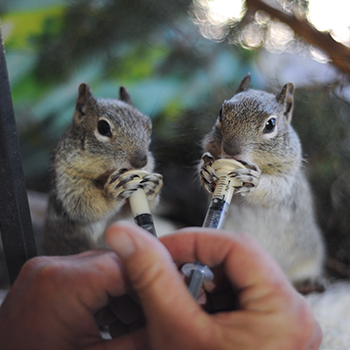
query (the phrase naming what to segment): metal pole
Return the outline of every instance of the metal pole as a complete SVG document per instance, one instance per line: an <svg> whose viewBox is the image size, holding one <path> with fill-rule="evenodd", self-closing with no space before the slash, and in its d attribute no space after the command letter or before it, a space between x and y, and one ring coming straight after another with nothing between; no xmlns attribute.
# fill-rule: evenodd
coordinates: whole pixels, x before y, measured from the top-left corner
<svg viewBox="0 0 350 350"><path fill-rule="evenodd" d="M11 285L15 281L24 263L29 259L37 255L30 214L24 176L21 159L18 137L7 70L5 52L0 23L0 229L9 276Z"/></svg>

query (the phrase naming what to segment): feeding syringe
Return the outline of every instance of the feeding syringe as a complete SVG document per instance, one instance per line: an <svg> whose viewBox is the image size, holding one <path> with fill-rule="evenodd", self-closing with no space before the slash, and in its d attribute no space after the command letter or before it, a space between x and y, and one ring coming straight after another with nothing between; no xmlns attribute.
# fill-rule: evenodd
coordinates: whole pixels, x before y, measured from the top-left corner
<svg viewBox="0 0 350 350"><path fill-rule="evenodd" d="M212 167L215 171L218 177L218 180L202 227L214 228L218 229L222 228L224 223L227 212L229 206L236 187L240 187L243 185L241 181L237 180L235 176L229 175L235 170L239 168L245 168L243 164L232 159L219 159L212 164ZM189 290L195 299L197 298L203 282L209 281L214 277L208 266L204 265L199 262L191 263L186 264L181 268L184 274L189 277Z"/></svg>

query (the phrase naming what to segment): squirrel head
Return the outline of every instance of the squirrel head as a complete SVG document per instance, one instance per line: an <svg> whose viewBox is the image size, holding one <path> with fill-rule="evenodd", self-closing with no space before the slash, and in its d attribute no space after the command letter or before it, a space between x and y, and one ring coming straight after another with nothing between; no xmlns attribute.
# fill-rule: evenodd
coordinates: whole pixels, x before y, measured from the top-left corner
<svg viewBox="0 0 350 350"><path fill-rule="evenodd" d="M94 97L91 89L88 84L82 83L79 87L79 91L72 124L66 135L65 143L71 150L76 149L75 161L84 163L83 167L92 169L95 167L96 171L118 169L124 168L129 169L139 169L147 167L153 167L153 159L149 151L149 146L151 138L152 126L150 118L144 115L133 106L131 97L124 87L120 87L119 95L121 99L98 99ZM71 153L70 157L74 157Z"/></svg>
<svg viewBox="0 0 350 350"><path fill-rule="evenodd" d="M216 158L232 158L238 160L256 163L263 173L287 172L289 167L295 168L294 161L300 163L301 155L300 143L297 135L291 125L294 87L292 83L285 84L281 91L276 95L261 91L249 89L251 78L249 73L242 81L235 95L229 100L224 101L215 125L211 132L204 140L205 151L209 152Z"/></svg>

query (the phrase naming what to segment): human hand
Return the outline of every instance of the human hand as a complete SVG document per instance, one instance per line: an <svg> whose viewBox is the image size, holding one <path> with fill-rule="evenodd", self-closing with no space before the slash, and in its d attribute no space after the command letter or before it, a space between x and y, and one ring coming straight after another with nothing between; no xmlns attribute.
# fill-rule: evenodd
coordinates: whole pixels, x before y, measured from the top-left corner
<svg viewBox="0 0 350 350"><path fill-rule="evenodd" d="M165 236L160 239L178 265L188 262L199 261L214 268L217 277L211 282L206 284L205 288L209 293L212 311L218 308L224 309L228 307L232 309L234 294L238 294L239 310L220 312L211 315L207 313L195 302L186 289L185 285L168 253L158 241L135 226L125 224L111 226L106 233L107 242L116 251L122 262L129 280L139 299L145 315L148 346L152 349L184 349L250 349L307 350L318 349L322 337L320 328L303 298L296 292L272 258L251 238L245 235L228 235L221 231L200 228L184 229L173 235ZM135 339L131 332L129 340ZM215 298L218 292L221 298Z"/></svg>
<svg viewBox="0 0 350 350"><path fill-rule="evenodd" d="M112 296L126 295L127 290L121 262L113 251L101 251L90 251L76 255L61 257L39 257L29 260L23 267L19 276L7 296L0 309L0 349L13 350L75 350L79 349L104 350L123 350L130 349L131 343L134 349L144 349L144 338L141 332L136 333L132 340L128 339L126 345L123 337L107 341L102 339L100 331L94 317L97 312L108 304Z"/></svg>
<svg viewBox="0 0 350 350"><path fill-rule="evenodd" d="M242 235L230 237L213 230L187 229L161 239L177 263L200 261L214 267L218 277L205 287L212 294L222 286L222 277L226 274L226 285L233 285L237 290L241 310L210 315L203 311L190 295L169 253L159 241L136 226L125 225L111 226L107 233L107 239L112 248L119 254L119 258L111 251L93 251L66 257L41 257L33 259L26 264L0 310L0 345L5 349L66 350L85 349L102 350L115 349L121 350L158 349L255 349L317 349L321 338L321 332L308 307L300 296L295 292L274 262L252 239ZM131 287L138 296L147 322L144 328L108 341L102 339L94 318L96 313L110 303L111 297L125 296ZM126 313L130 318L130 309Z"/></svg>

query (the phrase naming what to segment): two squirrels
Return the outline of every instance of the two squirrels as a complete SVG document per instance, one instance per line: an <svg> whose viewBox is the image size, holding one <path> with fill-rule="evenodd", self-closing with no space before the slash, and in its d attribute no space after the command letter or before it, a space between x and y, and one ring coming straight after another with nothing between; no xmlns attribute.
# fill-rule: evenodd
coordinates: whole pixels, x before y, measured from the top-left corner
<svg viewBox="0 0 350 350"><path fill-rule="evenodd" d="M48 208L45 225L45 253L49 255L68 255L105 246L103 235L106 228L109 224L124 213L123 206L130 195L137 189L141 187L145 190L149 202L154 202L162 186L162 178L160 174L153 173L154 161L149 149L151 139L152 125L150 118L144 115L133 106L131 97L124 87L120 87L120 99L98 99L94 97L89 84L80 84L75 110L71 125L61 138L54 152L52 170L52 181ZM151 173L139 183L132 182L134 177L126 171L133 169L141 169Z"/></svg>
<svg viewBox="0 0 350 350"><path fill-rule="evenodd" d="M274 257L288 277L300 290L317 285L322 277L325 252L322 236L315 219L313 201L309 185L304 173L301 145L298 135L291 125L294 87L292 83L287 83L277 95L257 90L249 89L251 78L249 73L242 81L236 93L230 100L224 101L215 125L203 141L204 154L200 172L202 183L208 192L213 192L217 181L217 175L211 166L214 161L221 158L233 159L242 163L245 168L235 170L232 175L243 183L242 187L238 188L229 208L224 228L232 232L244 232L254 236L265 249Z"/></svg>
<svg viewBox="0 0 350 350"><path fill-rule="evenodd" d="M251 77L247 75L241 83L235 95L229 100L224 102L216 123L203 142L205 152L201 169L202 183L209 192L213 192L217 179L215 172L211 166L214 161L221 158L231 158L241 162L246 168L234 170L234 176L244 184L237 191L229 210L224 228L233 232L246 232L255 237L275 259L294 284L303 286L304 282L318 282L322 276L325 251L321 233L316 223L310 187L304 173L301 146L298 136L291 125L294 87L291 83L286 84L277 96L266 92L249 89ZM122 208L129 196L139 187L144 188L150 202L154 201L162 186L162 175L153 173L154 161L149 149L152 125L150 119L133 107L131 98L126 89L120 87L120 99L95 99L88 84L81 83L72 124L60 140L54 153L52 185L46 222L45 254L56 255L72 254L104 246L103 234L108 224L124 214ZM140 184L135 184L126 170L143 169L150 173Z"/></svg>

